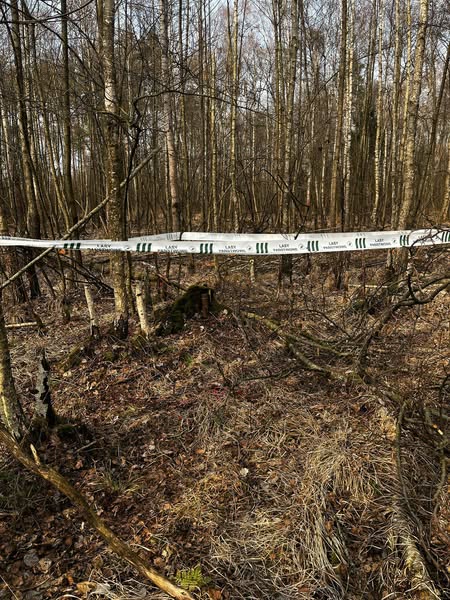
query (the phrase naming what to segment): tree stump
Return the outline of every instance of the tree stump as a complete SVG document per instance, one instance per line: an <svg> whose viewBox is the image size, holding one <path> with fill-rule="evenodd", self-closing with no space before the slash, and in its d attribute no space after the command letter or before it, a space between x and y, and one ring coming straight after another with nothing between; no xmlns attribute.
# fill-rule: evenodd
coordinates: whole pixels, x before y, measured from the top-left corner
<svg viewBox="0 0 450 600"><path fill-rule="evenodd" d="M164 309L162 313L158 318L159 324L156 330L156 335L162 336L180 332L183 328L186 322L197 314L201 314L204 319L208 313L218 313L223 307L215 300L214 290L205 285L193 285L186 290L177 300Z"/></svg>

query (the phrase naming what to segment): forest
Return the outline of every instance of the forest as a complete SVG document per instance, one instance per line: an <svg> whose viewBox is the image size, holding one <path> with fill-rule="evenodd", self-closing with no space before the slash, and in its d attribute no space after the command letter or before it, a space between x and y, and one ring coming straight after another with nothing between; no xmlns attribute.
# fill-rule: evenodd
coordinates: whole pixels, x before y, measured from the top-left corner
<svg viewBox="0 0 450 600"><path fill-rule="evenodd" d="M0 0L0 600L88 599L297 600L429 600L450 598L450 429L450 14L445 0Z"/></svg>

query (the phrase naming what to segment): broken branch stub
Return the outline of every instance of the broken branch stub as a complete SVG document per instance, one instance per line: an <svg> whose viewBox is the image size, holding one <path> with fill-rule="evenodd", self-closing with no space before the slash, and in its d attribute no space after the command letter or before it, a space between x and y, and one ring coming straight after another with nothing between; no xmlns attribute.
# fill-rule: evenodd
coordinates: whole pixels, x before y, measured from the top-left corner
<svg viewBox="0 0 450 600"><path fill-rule="evenodd" d="M85 296L89 314L90 322L90 334L91 338L98 339L100 336L100 331L96 315L94 301L91 289L87 284L84 287Z"/></svg>
<svg viewBox="0 0 450 600"><path fill-rule="evenodd" d="M145 286L143 282L137 282L135 290L136 302L136 307L139 319L140 326L142 333L145 337L149 337L150 331L147 312L147 306L146 291Z"/></svg>
<svg viewBox="0 0 450 600"><path fill-rule="evenodd" d="M49 380L50 366L46 358L45 351L44 349L40 352L38 370L37 389L35 396L36 400L35 405L35 417L42 419L45 423L45 425L51 428L55 426L56 422L56 414L53 408L51 398Z"/></svg>

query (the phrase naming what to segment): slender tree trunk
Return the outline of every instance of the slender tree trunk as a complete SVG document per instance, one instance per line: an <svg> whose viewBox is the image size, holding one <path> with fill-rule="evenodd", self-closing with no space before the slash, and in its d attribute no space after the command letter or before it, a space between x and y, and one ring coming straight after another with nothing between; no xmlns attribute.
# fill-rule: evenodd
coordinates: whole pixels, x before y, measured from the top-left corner
<svg viewBox="0 0 450 600"><path fill-rule="evenodd" d="M192 229L192 217L194 209L192 199L188 197L189 186L190 160L188 142L188 129L186 111L186 97L185 93L186 85L186 77L185 58L183 36L183 7L186 7L185 27L186 31L186 50L188 46L189 34L189 1L183 2L183 0L179 0L179 10L178 33L180 48L180 60L181 82L182 95L180 99L181 141L181 151L180 149L182 169L181 201L184 207L185 226L189 229Z"/></svg>
<svg viewBox="0 0 450 600"><path fill-rule="evenodd" d="M178 193L177 178L177 165L174 134L174 127L171 100L171 96L166 90L163 94L163 129L165 134L168 168L167 166L168 184L168 191L171 220L171 226L176 231L182 230L181 217L181 210ZM167 0L160 0L160 30L161 52L161 68L163 81L163 85L170 89L171 79L169 60L169 9Z"/></svg>
<svg viewBox="0 0 450 600"><path fill-rule="evenodd" d="M400 0L395 0L395 39L394 48L395 60L393 90L394 97L393 102L392 127L391 158L391 197L390 208L391 214L390 218L393 225L396 223L397 207L398 197L400 193L399 162L399 146L400 116L401 70L401 55L402 51L401 36Z"/></svg>
<svg viewBox="0 0 450 600"><path fill-rule="evenodd" d="M233 229L236 233L239 228L238 196L237 191L237 116L237 108L239 89L239 57L238 38L239 16L239 0L234 0L233 17L232 34L232 38L230 35L230 58L232 67L231 76L231 99L230 122L230 169L232 221Z"/></svg>
<svg viewBox="0 0 450 600"><path fill-rule="evenodd" d="M70 78L69 61L68 16L66 16L67 10L67 0L61 0L60 4L62 17L61 26L61 32L63 56L63 79L64 83L63 106L63 170L64 186L67 210L69 217L69 226L67 230L78 221L78 216L77 206L75 200L72 173L72 135L71 112ZM82 263L82 256L81 252L74 252L73 257L78 263ZM70 288L73 284L69 277L68 284Z"/></svg>
<svg viewBox="0 0 450 600"><path fill-rule="evenodd" d="M339 173L341 158L343 130L344 104L346 73L347 24L347 0L341 0L341 31L340 54L340 60L338 78L338 87L337 110L336 125L332 165L331 184L330 207L331 213L331 224L333 228L337 227L341 220L341 178Z"/></svg>
<svg viewBox="0 0 450 600"><path fill-rule="evenodd" d="M404 196L401 207L397 224L398 229L403 229L410 225L411 211L413 203L415 188L414 164L415 154L415 144L422 78L422 74L427 26L429 0L420 0L420 12L416 46L413 77L411 82L406 125L404 170L403 174L404 192Z"/></svg>
<svg viewBox="0 0 450 600"><path fill-rule="evenodd" d="M210 103L210 120L211 142L211 184L212 206L212 217L213 230L217 232L219 229L219 216L218 195L217 172L218 167L217 144L217 128L216 115L217 111L216 106L215 92L216 80L216 62L215 55L212 53L211 60L211 72L210 76L211 80L210 89L211 100Z"/></svg>
<svg viewBox="0 0 450 600"><path fill-rule="evenodd" d="M433 186L428 177L429 165L435 158L437 131L440 113L445 90L448 85L447 79L448 79L450 63L450 42L447 46L447 51L446 58L443 69L441 83L438 95L434 102L434 107L432 121L432 125L425 164L422 175L422 180L420 186L420 190L415 197L417 198L415 210L415 216L420 208L420 203L425 201L425 193L426 189L433 190ZM430 87L436 87L430 85Z"/></svg>
<svg viewBox="0 0 450 600"><path fill-rule="evenodd" d="M40 222L33 178L33 169L30 139L29 135L23 60L22 53L22 38L20 28L20 21L23 20L22 13L19 13L17 0L12 0L10 4L12 17L11 36L15 65L15 81L18 98L18 111L17 116L21 151L20 155L24 180L24 186L27 209L27 232L33 238L40 238ZM30 295L32 299L40 296L40 288L36 270L34 266L27 273L30 285ZM28 254L31 258L33 254L31 250Z"/></svg>
<svg viewBox="0 0 450 600"><path fill-rule="evenodd" d="M0 249L0 266L2 274L7 279L19 269L19 258L15 248L4 247ZM2 128L2 132L4 137L7 172L13 181L13 176L12 162L10 152L10 140L8 123L2 99L2 95L0 93L0 108ZM28 300L25 287L21 277L12 285L11 295L13 304L20 304ZM6 236L10 235L8 224L6 204L0 201L0 236ZM11 184L7 188L11 190ZM13 194L11 200L14 202Z"/></svg>
<svg viewBox="0 0 450 600"><path fill-rule="evenodd" d="M72 225L64 192L58 172L58 166L56 157L57 153L54 147L54 143L51 132L46 100L42 82L38 77L36 85L38 96L42 106L42 116L41 114L43 136L46 147L46 153L48 156L49 169L57 203L57 207L62 215L66 232ZM34 71L38 71L37 57L33 56Z"/></svg>
<svg viewBox="0 0 450 600"><path fill-rule="evenodd" d="M284 98L283 83L284 79L283 74L282 20L282 0L272 0L273 21L274 43L275 47L274 80L275 128L273 135L273 151L271 165L271 170L275 178L277 185L275 189L275 193L277 209L275 217L276 219L276 226L283 230L284 209L283 202L284 198L279 180L282 176L283 160L282 162L283 150Z"/></svg>
<svg viewBox="0 0 450 600"><path fill-rule="evenodd" d="M445 190L442 207L441 219L442 223L448 223L450 219L450 141L449 141L447 150L448 154L448 159L447 170L444 189Z"/></svg>
<svg viewBox="0 0 450 600"><path fill-rule="evenodd" d="M282 223L282 230L287 231L289 227L289 206L292 195L291 166L291 159L293 140L294 103L296 86L297 68L297 58L299 42L299 25L298 0L292 0L290 17L291 25L289 51L289 71L287 89L286 122L283 127L285 131L284 156L283 192Z"/></svg>
<svg viewBox="0 0 450 600"><path fill-rule="evenodd" d="M351 189L351 176L352 172L351 167L351 149L353 116L353 71L354 49L354 33L355 5L354 0L350 0L349 14L350 12L348 38L346 55L347 53L345 105L344 136L343 162L344 164L344 178L343 221L342 226L344 230L348 230L351 223L352 216Z"/></svg>
<svg viewBox="0 0 450 600"><path fill-rule="evenodd" d="M16 391L12 374L9 347L2 305L2 295L0 290L0 419L10 434L14 439L19 440L23 437L25 430L25 421L24 416Z"/></svg>
<svg viewBox="0 0 450 600"><path fill-rule="evenodd" d="M7 194L5 191L5 201L1 203L0 211L2 209L3 219L4 219L3 224L7 232L1 235L8 235L8 229L6 221L6 203L9 203L9 208L14 215L13 210L16 200L14 190L14 185L15 173L14 162L11 154L12 144L10 132L10 125L8 117L8 112L7 105L5 101L5 94L2 88L0 91L0 109L1 125L0 130L4 148L3 162L5 166L6 178L8 183L7 188Z"/></svg>
<svg viewBox="0 0 450 600"><path fill-rule="evenodd" d="M286 109L285 114L286 120L283 124L284 136L284 157L283 180L282 211L282 218L281 223L282 231L288 231L290 226L290 207L292 196L292 164L291 160L293 143L294 113L294 105L296 85L297 69L297 58L299 43L299 19L298 0L292 0L291 5L290 22L291 22L289 46L289 55L288 59L289 63L288 72ZM292 278L292 255L282 255L280 263L279 281L281 284L284 274Z"/></svg>
<svg viewBox="0 0 450 600"><path fill-rule="evenodd" d="M411 82L412 76L411 72L412 56L412 27L411 0L406 0L407 36L407 45L405 71L406 76L402 116L402 137L399 151L398 170L398 178L399 180L397 198L393 207L393 226L399 227L399 217L404 195L404 174L407 132L408 110L411 88Z"/></svg>
<svg viewBox="0 0 450 600"><path fill-rule="evenodd" d="M384 0L380 0L378 15L378 61L377 92L376 115L377 121L374 164L375 162L375 197L371 221L375 227L378 223L378 219L382 182L382 173L383 169L382 158L382 134L384 126L383 105L383 41L385 4Z"/></svg>
<svg viewBox="0 0 450 600"><path fill-rule="evenodd" d="M120 127L120 121L119 106L117 96L114 48L115 14L115 0L103 0L102 47L102 53L104 84L104 105L106 125L105 129L107 176L107 188L110 199L108 206L108 229L112 240L117 241L124 239L123 206L123 198L120 186ZM114 333L122 339L128 335L128 300L126 282L125 254L121 252L113 252L110 259L115 301Z"/></svg>
<svg viewBox="0 0 450 600"><path fill-rule="evenodd" d="M63 169L66 200L71 222L70 227L77 221L77 214L73 188L72 173L72 138L71 115L70 81L69 64L68 22L67 16L65 16L67 12L67 4L66 0L61 0L61 10L62 18L61 25L63 52L63 135L64 139L63 150Z"/></svg>

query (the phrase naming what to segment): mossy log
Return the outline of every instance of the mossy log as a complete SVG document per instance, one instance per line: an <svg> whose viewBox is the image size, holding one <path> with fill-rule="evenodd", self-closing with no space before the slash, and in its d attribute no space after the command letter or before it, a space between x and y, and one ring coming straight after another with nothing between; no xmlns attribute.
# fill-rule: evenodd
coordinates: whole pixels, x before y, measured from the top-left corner
<svg viewBox="0 0 450 600"><path fill-rule="evenodd" d="M156 330L156 335L167 335L180 332L183 328L186 322L197 314L201 314L204 318L209 313L218 313L223 307L216 301L213 289L205 285L193 285L186 290L177 300L166 307L158 317L159 324Z"/></svg>

